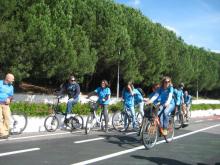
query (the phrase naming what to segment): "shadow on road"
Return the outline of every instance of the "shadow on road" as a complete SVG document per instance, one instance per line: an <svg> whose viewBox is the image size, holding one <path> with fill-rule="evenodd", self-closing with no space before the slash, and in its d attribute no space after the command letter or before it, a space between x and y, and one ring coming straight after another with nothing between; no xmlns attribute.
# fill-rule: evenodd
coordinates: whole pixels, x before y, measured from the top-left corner
<svg viewBox="0 0 220 165"><path fill-rule="evenodd" d="M130 156L136 159L146 160L157 164L158 165L170 164L173 165L190 165L192 164L181 162L182 161L167 158L155 157L148 157L136 155L132 155ZM209 165L209 162L208 164L204 163L197 163L197 165ZM216 163L212 164L214 165L220 165L220 163L218 162Z"/></svg>
<svg viewBox="0 0 220 165"><path fill-rule="evenodd" d="M121 147L124 148L130 148L132 145L132 147L136 147L140 145L140 139L139 141L136 137L128 136L123 135L125 134L117 135L113 135L108 134L104 135L98 135L105 138L106 140L106 142L114 144L116 144Z"/></svg>
<svg viewBox="0 0 220 165"><path fill-rule="evenodd" d="M132 155L131 157L138 159L146 160L150 161L159 165L169 164L176 165L192 165L187 163L186 163L176 160L167 158L153 157L148 157L136 155Z"/></svg>

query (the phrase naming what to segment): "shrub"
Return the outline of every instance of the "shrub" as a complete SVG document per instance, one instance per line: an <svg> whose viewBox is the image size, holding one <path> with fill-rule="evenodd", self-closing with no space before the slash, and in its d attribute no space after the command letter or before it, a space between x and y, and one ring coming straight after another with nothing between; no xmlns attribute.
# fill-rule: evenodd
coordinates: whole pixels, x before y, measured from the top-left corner
<svg viewBox="0 0 220 165"><path fill-rule="evenodd" d="M37 103L19 102L14 102L10 105L11 111L18 111L26 113L29 116L46 116L52 113L53 112L52 107L54 105L45 104L41 103ZM77 103L73 108L73 113L82 115L86 115L89 114L90 110L90 108L89 104L83 104ZM216 109L220 109L220 104L193 104L191 108L191 110L199 110ZM113 113L118 110L122 110L123 108L122 102L118 102L118 103L111 105L109 105L109 112L112 113ZM61 104L59 104L59 107L62 112L65 112L66 106L65 102ZM100 109L98 109L98 112L100 112Z"/></svg>

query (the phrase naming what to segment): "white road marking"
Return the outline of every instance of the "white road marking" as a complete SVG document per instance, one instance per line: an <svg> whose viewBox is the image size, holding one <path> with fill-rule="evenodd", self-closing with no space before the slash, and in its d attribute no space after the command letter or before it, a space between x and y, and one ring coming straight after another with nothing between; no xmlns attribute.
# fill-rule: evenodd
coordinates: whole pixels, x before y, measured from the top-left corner
<svg viewBox="0 0 220 165"><path fill-rule="evenodd" d="M106 139L102 137L99 138L88 139L86 140L77 141L73 142L78 144L81 143L82 143L94 141Z"/></svg>
<svg viewBox="0 0 220 165"><path fill-rule="evenodd" d="M63 135L73 133L83 132L81 131L73 131L75 132L70 132L56 133L50 134L40 135L28 136L22 137L12 138L4 139L0 140L0 142L3 141L9 141L18 140L25 139L34 138L43 137L52 136Z"/></svg>
<svg viewBox="0 0 220 165"><path fill-rule="evenodd" d="M72 164L73 165L84 165L93 163L107 159L115 157L126 154L132 152L146 148L143 146L140 146L130 149L118 152L103 156L91 159L76 163ZM184 138L183 137L198 133L199 132L200 132L213 128L220 126L220 124L216 124L218 125L215 125L201 129L191 132L181 135L174 137L174 141L176 139ZM165 143L165 140L161 140L163 141L159 141L155 144L159 145L157 144Z"/></svg>
<svg viewBox="0 0 220 165"><path fill-rule="evenodd" d="M137 134L136 133L138 132L128 132L130 133L125 133L125 135Z"/></svg>
<svg viewBox="0 0 220 165"><path fill-rule="evenodd" d="M14 151L4 153L0 153L0 157L11 155L23 153L28 152L39 150L41 149L39 148L29 148L31 149L27 149Z"/></svg>
<svg viewBox="0 0 220 165"><path fill-rule="evenodd" d="M195 123L203 122L205 120L197 120L199 121L195 121Z"/></svg>

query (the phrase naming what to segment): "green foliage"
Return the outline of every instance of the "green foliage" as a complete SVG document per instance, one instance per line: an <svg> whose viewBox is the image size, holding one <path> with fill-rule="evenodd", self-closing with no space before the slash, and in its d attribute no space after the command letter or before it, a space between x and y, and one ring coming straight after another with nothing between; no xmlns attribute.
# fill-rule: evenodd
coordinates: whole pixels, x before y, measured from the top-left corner
<svg viewBox="0 0 220 165"><path fill-rule="evenodd" d="M50 105L41 103L35 104L37 103L16 102L15 102L10 105L11 111L16 111L23 112L29 116L46 116L52 113L53 112L52 107L53 109L53 105ZM74 105L72 112L76 114L84 115L88 115L90 112L90 108L89 104L84 104L76 103L78 104ZM194 104L191 106L191 110L201 110L216 109L220 109L220 104ZM120 110L123 110L123 106L122 102L118 102L118 103L110 105L109 104L108 110L109 108L109 113L113 113ZM66 106L66 105L67 104L63 103L59 105L59 110L63 112L65 112ZM100 111L100 109L98 109L98 114Z"/></svg>
<svg viewBox="0 0 220 165"><path fill-rule="evenodd" d="M203 110L216 109L220 109L220 104L194 104L191 106L191 110Z"/></svg>
<svg viewBox="0 0 220 165"><path fill-rule="evenodd" d="M113 113L120 110L123 110L123 103L122 102L118 102L118 103L110 105L109 106L109 112Z"/></svg>
<svg viewBox="0 0 220 165"><path fill-rule="evenodd" d="M120 74L121 82L132 80L139 85L149 86L153 83L159 82L162 76L167 75L172 77L174 84L184 82L187 88L191 90L196 89L198 84L198 91L204 91L219 90L220 86L220 55L205 49L186 44L181 37L176 36L174 32L168 30L160 24L151 21L138 10L118 4L111 0L41 0L37 1L23 0L1 0L0 5L0 66L3 73L10 72L14 73L17 81L27 80L28 79L40 83L47 83L53 81L54 85L58 85L66 79L69 74L74 74L85 89L92 85L93 89L95 84L99 83L101 79L106 78L114 87L117 79L117 67L120 66Z"/></svg>

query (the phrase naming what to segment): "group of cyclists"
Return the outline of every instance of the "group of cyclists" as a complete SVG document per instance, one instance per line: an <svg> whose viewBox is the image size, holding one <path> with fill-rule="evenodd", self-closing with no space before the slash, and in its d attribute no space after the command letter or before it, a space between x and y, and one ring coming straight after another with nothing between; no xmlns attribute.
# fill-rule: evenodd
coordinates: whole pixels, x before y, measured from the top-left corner
<svg viewBox="0 0 220 165"><path fill-rule="evenodd" d="M159 107L158 115L160 118L162 129L162 134L165 135L167 134L168 123L169 121L169 116L171 113L180 112L182 111L182 105L185 104L186 118L189 114L190 106L191 106L192 98L188 93L188 91L183 92L184 84L182 83L175 89L173 85L170 77L166 76L162 78L162 79L160 84L154 84L152 87L152 91L149 96L145 99L145 94L141 88L135 88L131 80L125 86L122 91L122 99L124 107L130 112L132 120L132 127L136 132L139 128L135 113L135 108L137 107L143 119L145 115L147 110L144 105L154 104ZM4 87L4 91L0 90L1 96L1 100L0 115L0 138L8 138L9 134L9 121L7 120L10 115L10 110L8 105L13 95L13 87L10 83L14 81L14 76L11 74L7 74L5 80L0 82L2 82L1 89ZM88 94L88 98L94 95L98 96L97 104L96 108L101 107L104 115L105 123L105 132L108 132L109 115L108 114L108 106L110 102L111 91L108 83L106 80L102 80L100 86L92 92ZM61 85L61 90L57 93L60 95L67 93L69 98L67 102L65 114L65 118L64 123L67 119L67 114L71 113L73 105L80 101L80 86L77 82L74 76L70 76L66 82ZM127 128L128 123L124 122L124 128Z"/></svg>
<svg viewBox="0 0 220 165"><path fill-rule="evenodd" d="M192 98L187 91L183 92L184 84L182 83L175 89L173 85L170 77L166 76L162 78L162 79L160 84L154 84L152 87L152 92L146 99L144 93L141 88L135 88L131 80L125 86L122 91L122 99L124 107L130 112L132 119L132 127L136 132L139 128L136 119L135 111L135 107L137 107L142 117L146 114L144 104L148 105L153 104L159 106L158 116L160 116L160 120L162 128L162 134L165 135L167 134L167 131L169 119L169 115L176 112L180 112L182 109L182 105L185 104L186 106L186 114L187 116L190 109ZM98 96L97 104L97 108L100 107L104 113L105 125L105 132L108 132L108 124L109 120L108 113L108 106L110 102L111 91L108 83L106 80L102 80L100 86L92 92L88 94L88 98L94 95ZM60 94L64 92L64 91L68 94L69 98L66 108L66 114L70 113L73 105L79 101L80 89L79 85L76 81L74 76L70 76L67 82L62 85L61 89ZM125 121L124 125L125 129L127 124Z"/></svg>

